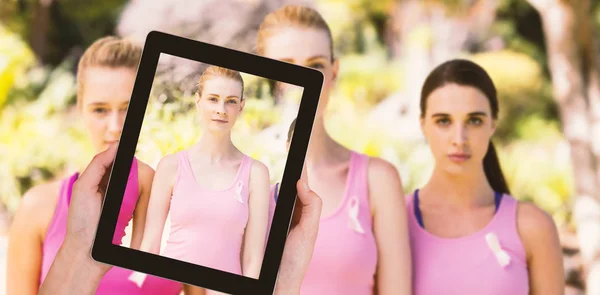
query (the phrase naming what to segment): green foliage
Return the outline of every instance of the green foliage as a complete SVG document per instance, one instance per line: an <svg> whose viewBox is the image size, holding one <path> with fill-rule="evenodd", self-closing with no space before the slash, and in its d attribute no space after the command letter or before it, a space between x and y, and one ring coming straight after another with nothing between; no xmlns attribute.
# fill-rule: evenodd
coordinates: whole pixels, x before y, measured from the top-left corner
<svg viewBox="0 0 600 295"><path fill-rule="evenodd" d="M546 139L542 141L536 140L527 140L519 141L505 147L499 151L502 167L513 196L523 201L531 201L553 215L559 223L567 223L570 215L570 202L573 191L573 177L568 144L564 141L550 140ZM552 133L554 128L550 127L543 133ZM553 134L555 138L561 135ZM538 125L535 130L541 129Z"/></svg>
<svg viewBox="0 0 600 295"><path fill-rule="evenodd" d="M478 54L471 58L487 70L496 85L500 107L499 122L496 138L503 142L507 142L519 138L525 138L523 133L519 133L519 127L532 116L550 122L558 122L558 116L555 104L551 96L549 83L543 75L540 66L532 58L525 54L507 50L503 51Z"/></svg>
<svg viewBox="0 0 600 295"><path fill-rule="evenodd" d="M49 75L47 84L42 92L37 95L37 99L33 101L16 97L0 111L0 162L4 164L0 166L0 201L6 204L10 211L14 211L23 193L33 186L51 180L88 159L85 151L89 151L89 147L85 145L84 136L74 120L74 114L67 108L75 90L74 76L60 66Z"/></svg>
<svg viewBox="0 0 600 295"><path fill-rule="evenodd" d="M368 54L352 54L344 56L340 61L340 69L338 81L332 99L342 99L351 100L358 108L362 110L371 108L402 87L403 76L401 71L402 67L396 62L392 63L387 61L383 50L373 50Z"/></svg>
<svg viewBox="0 0 600 295"><path fill-rule="evenodd" d="M492 30L508 44L508 50L478 54L471 57L489 71L498 89L500 104L500 123L495 137L503 168L514 196L523 200L531 200L561 220L568 220L568 205L573 189L573 185L568 148L560 132L557 113L550 92L550 83L545 72L545 54L532 37L523 35L523 24L531 24L523 19L531 13L531 7L523 1L500 0L499 17ZM36 60L23 40L2 32L0 47L0 107L0 144L0 201L8 205L10 211L14 211L23 193L32 186L80 169L86 165L93 152L74 107L75 81L71 71L75 61L67 60L58 66L30 68ZM390 62L382 37L382 25L396 1L340 0L318 0L319 8L332 30L336 53L340 60L340 71L328 108L326 126L332 136L347 147L391 162L401 174L405 194L427 183L434 165L433 157L426 143L392 139L377 126L367 121L367 115L382 99L403 88L404 65L398 61ZM160 100L162 88L152 94L140 136L136 156L155 168L161 156L193 145L202 134L196 115L193 98L174 91L175 100ZM281 119L281 111L273 105L269 86L245 74L246 107L233 132L234 142L240 149L263 162L272 170L272 182L279 178L285 163L284 142L266 142L254 137ZM108 32L124 0L113 0L90 4L61 1L59 13L53 19L76 25L62 32L57 28L51 29L53 38L67 38L64 44L82 47ZM0 8L0 14L15 14L6 22L13 32L25 32L21 36L29 35L32 1L25 1L28 5L24 13L17 12L15 0L10 0L10 5ZM428 27L417 27L408 37L409 42L428 45L433 37ZM457 11L467 2L458 0L450 2L430 1L431 5L450 4Z"/></svg>
<svg viewBox="0 0 600 295"><path fill-rule="evenodd" d="M11 89L17 84L24 82L21 78L28 67L30 67L35 61L35 57L24 42L19 36L4 29L4 27L0 26L0 110L8 99L8 95Z"/></svg>

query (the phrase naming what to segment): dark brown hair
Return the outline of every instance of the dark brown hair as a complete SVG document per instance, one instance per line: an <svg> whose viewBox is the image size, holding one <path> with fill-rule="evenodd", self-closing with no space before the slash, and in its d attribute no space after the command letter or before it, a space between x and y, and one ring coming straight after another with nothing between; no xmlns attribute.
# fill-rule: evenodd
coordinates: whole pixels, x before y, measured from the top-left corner
<svg viewBox="0 0 600 295"><path fill-rule="evenodd" d="M289 127L288 133L287 142L291 142L291 141L293 134L296 122L296 117L292 122Z"/></svg>
<svg viewBox="0 0 600 295"><path fill-rule="evenodd" d="M491 78L485 70L480 66L472 61L461 59L454 59L443 63L436 67L429 75L425 81L421 93L420 105L421 117L425 116L427 105L427 100L430 94L435 90L447 84L453 83L458 85L474 87L483 93L487 98L490 104L492 118L497 119L499 110L499 105L497 97L497 91ZM494 144L490 140L488 149L483 161L483 165L487 180L495 191L502 193L511 194L501 168Z"/></svg>

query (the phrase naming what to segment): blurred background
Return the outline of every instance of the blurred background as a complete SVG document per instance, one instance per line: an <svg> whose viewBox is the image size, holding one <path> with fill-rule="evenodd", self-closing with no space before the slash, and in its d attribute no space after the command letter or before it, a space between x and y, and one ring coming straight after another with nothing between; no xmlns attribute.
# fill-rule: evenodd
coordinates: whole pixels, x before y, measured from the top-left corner
<svg viewBox="0 0 600 295"><path fill-rule="evenodd" d="M462 57L476 61L489 71L498 88L500 101L500 127L494 139L513 195L518 199L532 201L552 215L559 226L565 261L568 294L591 294L600 278L600 133L600 0L567 1L555 0L322 0L217 0L195 1L110 0L90 2L67 0L3 0L0 13L0 286L4 286L7 230L23 193L36 184L63 177L87 164L93 151L80 125L75 107L75 72L78 59L86 47L98 38L110 34L133 37L142 41L149 30L158 30L253 53L257 28L266 14L284 4L301 3L316 7L328 22L334 36L335 50L340 60L340 74L327 114L327 128L335 138L350 148L392 161L400 172L407 193L426 182L432 167L432 160L418 127L418 105L420 88L425 77L432 68L449 58ZM192 67L177 67L175 63L164 63L157 71L157 82L179 87L164 87L154 92L159 102L150 106L148 112L160 119L152 129L162 133L160 122L190 122L193 114L181 111L175 99L188 95L193 83L188 80L203 69ZM275 124L290 106L257 95L244 118L246 127L278 139L284 127ZM179 139L163 142L162 152L188 146L197 134L189 129ZM262 157L258 147L252 155Z"/></svg>

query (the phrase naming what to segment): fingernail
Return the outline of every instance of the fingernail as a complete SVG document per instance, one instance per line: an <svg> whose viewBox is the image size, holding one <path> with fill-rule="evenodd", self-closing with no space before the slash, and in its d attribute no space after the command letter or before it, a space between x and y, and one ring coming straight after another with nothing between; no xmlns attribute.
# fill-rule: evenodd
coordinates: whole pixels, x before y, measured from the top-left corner
<svg viewBox="0 0 600 295"><path fill-rule="evenodd" d="M307 180L301 179L302 185L304 190L308 191L310 190L306 181Z"/></svg>

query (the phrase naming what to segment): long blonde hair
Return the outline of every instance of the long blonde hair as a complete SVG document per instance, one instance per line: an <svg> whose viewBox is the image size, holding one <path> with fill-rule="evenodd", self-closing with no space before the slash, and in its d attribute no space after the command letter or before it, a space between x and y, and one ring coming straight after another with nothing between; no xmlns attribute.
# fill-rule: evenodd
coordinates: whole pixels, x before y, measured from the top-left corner
<svg viewBox="0 0 600 295"><path fill-rule="evenodd" d="M277 30L286 27L297 27L324 30L327 34L330 44L331 61L334 61L333 40L330 28L319 12L312 8L298 5L287 5L268 14L260 25L257 36L257 53L264 56L264 48L266 40Z"/></svg>
<svg viewBox="0 0 600 295"><path fill-rule="evenodd" d="M136 71L142 54L142 47L131 41L113 36L107 36L97 40L90 46L86 50L80 59L78 64L77 83L77 105L81 107L83 91L85 84L85 74L87 69L91 67L105 67L116 68L123 67Z"/></svg>

